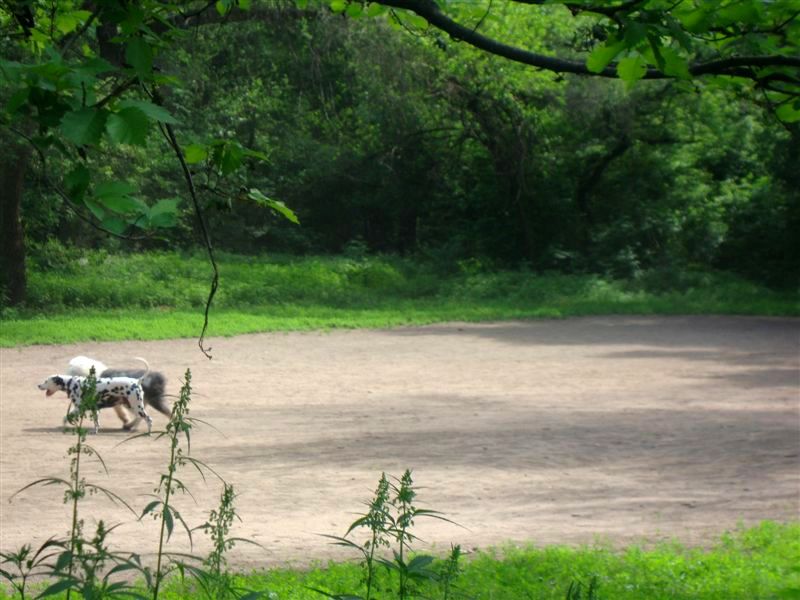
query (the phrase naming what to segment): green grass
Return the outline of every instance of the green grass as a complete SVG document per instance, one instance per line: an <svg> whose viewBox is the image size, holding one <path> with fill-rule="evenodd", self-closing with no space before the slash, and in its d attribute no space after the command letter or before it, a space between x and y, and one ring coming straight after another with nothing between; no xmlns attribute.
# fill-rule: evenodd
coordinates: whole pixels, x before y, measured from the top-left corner
<svg viewBox="0 0 800 600"><path fill-rule="evenodd" d="M445 270L396 258L288 257L220 256L220 286L211 315L210 335L227 336L251 332L345 328L382 327L450 321L471 321L561 317L608 314L689 314L800 315L797 293L773 291L725 273L653 271L631 281L618 281L591 275L539 275L524 271L488 271L471 262ZM23 309L3 309L0 347L67 342L160 339L197 336L202 325L202 311L208 292L211 270L204 256L161 253L122 255L64 249L33 265L29 275L29 300Z"/></svg>
<svg viewBox="0 0 800 600"><path fill-rule="evenodd" d="M753 600L776 598L785 591L800 586L800 524L781 525L766 522L757 527L726 535L711 550L689 549L676 543L664 544L648 550L634 547L618 552L608 548L573 548L560 546L509 548L477 553L469 558L455 584L462 594L456 597L477 600L563 600L570 583L575 580L588 584L592 577L597 577L601 600ZM281 600L309 600L322 597L305 591L302 586L318 587L336 593L359 591L359 571L355 566L340 563L306 572L278 570L243 577L242 583L251 589L268 589L277 593ZM190 597L177 586L173 599ZM438 598L434 592L422 596Z"/></svg>
<svg viewBox="0 0 800 600"><path fill-rule="evenodd" d="M457 591L454 597L478 600L564 600L570 582L577 580L587 583L596 576L601 600L769 600L781 598L797 598L800 587L800 524L765 523L725 535L710 549L687 548L675 543L665 543L649 549L633 547L618 551L603 547L574 548L561 546L512 548L477 553L467 558L455 583ZM253 590L270 590L277 600L320 600L324 597L311 591L307 587L315 587L335 593L361 593L361 570L354 563L332 563L307 570L275 569L238 576L238 584ZM169 600L198 598L193 588L173 578L158 597ZM414 598L439 598L440 591L426 588ZM0 592L0 598L11 598Z"/></svg>

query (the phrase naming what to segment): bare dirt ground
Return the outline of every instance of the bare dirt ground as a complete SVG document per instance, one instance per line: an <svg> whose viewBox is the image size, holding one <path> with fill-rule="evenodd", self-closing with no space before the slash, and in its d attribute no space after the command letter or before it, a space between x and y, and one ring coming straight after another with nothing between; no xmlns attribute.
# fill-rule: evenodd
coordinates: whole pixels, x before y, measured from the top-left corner
<svg viewBox="0 0 800 600"><path fill-rule="evenodd" d="M264 547L238 546L232 554L233 565L250 568L352 556L317 534L342 534L373 490L382 471L397 475L412 467L422 506L439 510L464 527L436 521L418 522L418 533L442 552L454 541L469 549L516 541L577 544L604 540L616 544L676 538L687 544L705 544L740 523L800 519L800 319L701 317L607 317L472 325L456 324L386 330L251 335L211 340L213 361L203 358L194 340L59 345L2 350L0 414L0 550L66 533L69 513L57 488L33 488L8 501L13 492L39 476L68 474L67 448L71 441L59 428L67 403L63 394L47 398L34 386L48 375L64 370L69 359L78 354L93 356L112 366L138 366L132 357L143 356L169 377L169 391L177 394L185 368L192 368L194 388L192 415L215 425L194 431L191 450L236 486L241 519L233 534L252 538ZM165 466L167 445L143 437L119 446L125 437L112 410L101 414L101 433L89 439L109 464L110 476L94 465L86 477L117 492L141 511ZM91 497L82 504L88 529L99 518L122 524L113 537L119 546L146 554L156 548L157 526L149 517L141 522L103 498ZM190 526L201 524L221 491L213 476L206 485L189 467L182 474L197 500L179 496L177 502ZM186 549L185 536L176 531L171 549ZM164 416L154 413L156 427L164 426Z"/></svg>

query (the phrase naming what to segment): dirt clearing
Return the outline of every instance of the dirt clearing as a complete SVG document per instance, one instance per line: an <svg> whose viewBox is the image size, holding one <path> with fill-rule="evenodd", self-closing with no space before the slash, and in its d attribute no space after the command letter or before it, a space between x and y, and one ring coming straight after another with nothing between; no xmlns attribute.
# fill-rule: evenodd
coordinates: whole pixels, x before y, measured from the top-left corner
<svg viewBox="0 0 800 600"><path fill-rule="evenodd" d="M242 522L232 532L261 543L264 547L238 546L230 557L236 567L264 567L352 556L317 534L342 534L372 492L382 471L399 476L405 468L413 469L421 506L438 510L464 527L438 522L418 522L418 534L443 552L453 541L468 549L515 541L574 544L605 540L618 544L675 537L688 544L704 544L727 529L765 519L800 519L800 319L701 317L604 317L548 321L458 324L371 331L260 334L210 340L214 360L204 359L194 340L60 345L1 350L0 445L0 548L4 551L66 533L70 514L57 488L34 488L7 502L17 489L40 476L69 474L66 450L71 441L59 428L68 403L63 393L46 399L35 385L49 375L65 371L69 358L83 353L115 367L139 365L132 357L142 356L168 377L170 393L177 394L185 368L192 368L194 391L191 415L215 425L194 431L191 452L235 485ZM112 410L102 412L100 434L89 439L109 465L109 476L93 465L86 478L120 494L140 511L147 504L167 459L167 444L142 438L117 446L125 437ZM115 546L147 554L156 548L157 526L149 517L140 522L123 509L93 495L81 505L88 530L99 519L122 524L114 534ZM176 503L190 526L202 524L222 490L212 476L206 484L188 466L182 476L198 501L178 496ZM185 535L176 530L171 549L186 549ZM165 417L152 411L156 428L163 428ZM198 552L208 548L196 531Z"/></svg>

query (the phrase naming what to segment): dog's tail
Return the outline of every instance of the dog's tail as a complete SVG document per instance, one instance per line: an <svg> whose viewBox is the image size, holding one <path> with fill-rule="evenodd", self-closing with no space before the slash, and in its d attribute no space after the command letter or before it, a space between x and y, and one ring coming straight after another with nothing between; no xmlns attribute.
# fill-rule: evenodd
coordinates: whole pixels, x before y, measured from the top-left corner
<svg viewBox="0 0 800 600"><path fill-rule="evenodd" d="M145 367L145 372L139 378L140 383L141 381L147 374L150 370L150 368L149 364L147 360L141 357L134 357L135 359L140 361L144 363Z"/></svg>
<svg viewBox="0 0 800 600"><path fill-rule="evenodd" d="M161 373L157 372L151 372L146 379L143 379L142 384L145 394L145 399L146 403L155 408L167 417L171 417L171 407L165 397L166 378Z"/></svg>

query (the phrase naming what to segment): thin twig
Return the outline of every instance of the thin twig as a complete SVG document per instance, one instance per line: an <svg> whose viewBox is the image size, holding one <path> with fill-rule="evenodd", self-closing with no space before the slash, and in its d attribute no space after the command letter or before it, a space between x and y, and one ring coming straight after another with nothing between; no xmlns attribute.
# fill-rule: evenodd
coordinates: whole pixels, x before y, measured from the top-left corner
<svg viewBox="0 0 800 600"><path fill-rule="evenodd" d="M219 272L209 235L198 199L192 175L185 161L184 155L175 135L174 130L169 123L160 124L161 130L168 141L180 163L194 208L204 242L213 270L213 276L210 290L205 307L204 316L204 324L198 342L201 351L207 358L211 359L210 348L204 348L204 339L208 328L210 308L219 284ZM158 104L157 100L154 96L154 100Z"/></svg>
<svg viewBox="0 0 800 600"><path fill-rule="evenodd" d="M94 104L91 108L100 108L113 99L119 96L132 86L138 82L138 75L127 79L123 82L119 84L109 92L109 94Z"/></svg>
<svg viewBox="0 0 800 600"><path fill-rule="evenodd" d="M474 27L472 32L476 32L481 26L485 20L490 13L493 5L493 0L489 0L489 2L486 10L480 19Z"/></svg>
<svg viewBox="0 0 800 600"><path fill-rule="evenodd" d="M81 28L63 40L62 41L64 45L61 49L62 56L66 56L72 46L88 29L100 13L101 8L98 7L95 11L93 11L89 17L84 23Z"/></svg>

